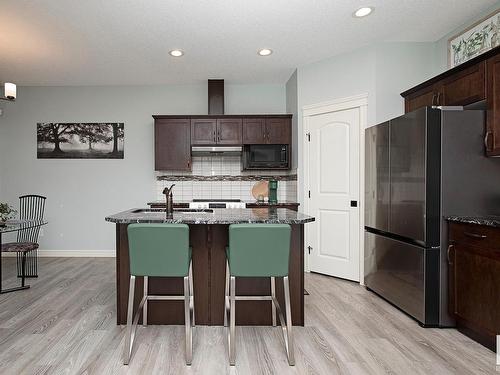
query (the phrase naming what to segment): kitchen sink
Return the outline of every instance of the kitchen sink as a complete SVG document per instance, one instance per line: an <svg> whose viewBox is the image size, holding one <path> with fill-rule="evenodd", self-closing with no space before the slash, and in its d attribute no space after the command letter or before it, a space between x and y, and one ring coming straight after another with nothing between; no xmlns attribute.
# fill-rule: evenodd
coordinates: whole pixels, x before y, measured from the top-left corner
<svg viewBox="0 0 500 375"><path fill-rule="evenodd" d="M174 209L174 213L213 213L213 209L206 209L186 208L182 208L180 209ZM149 208L147 209L138 209L131 212L134 213L139 213L143 214L154 213L165 213L166 211L165 209L155 208Z"/></svg>

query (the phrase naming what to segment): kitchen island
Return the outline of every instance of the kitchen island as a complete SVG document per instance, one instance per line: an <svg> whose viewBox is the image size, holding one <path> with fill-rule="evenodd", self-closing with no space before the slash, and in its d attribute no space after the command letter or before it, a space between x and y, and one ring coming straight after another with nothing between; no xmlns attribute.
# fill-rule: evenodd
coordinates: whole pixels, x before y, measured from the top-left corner
<svg viewBox="0 0 500 375"><path fill-rule="evenodd" d="M294 325L304 325L304 224L314 221L313 217L289 209L279 208L218 209L202 210L178 209L168 217L163 209L142 209L132 209L106 217L106 221L116 223L117 324L126 324L126 317L128 296L129 268L127 226L132 223L184 223L189 225L190 233L190 244L192 248L196 325L223 325L224 315L225 266L225 249L228 243L228 228L230 224L247 223L290 224L292 229L289 272L292 319ZM236 324L241 325L272 325L271 301L237 301ZM150 301L148 309L148 324L184 324L183 301ZM183 295L183 278L149 278L149 294ZM238 278L236 283L237 295L270 295L270 280L263 278ZM142 278L136 278L135 306L137 306L142 298L143 282ZM276 291L279 302L284 307L282 279L276 278Z"/></svg>

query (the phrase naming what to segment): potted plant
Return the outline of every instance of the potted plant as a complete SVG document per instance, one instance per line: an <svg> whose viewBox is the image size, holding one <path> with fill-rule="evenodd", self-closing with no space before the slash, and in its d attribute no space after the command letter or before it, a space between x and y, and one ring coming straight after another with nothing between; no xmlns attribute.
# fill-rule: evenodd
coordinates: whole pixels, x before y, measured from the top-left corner
<svg viewBox="0 0 500 375"><path fill-rule="evenodd" d="M12 208L9 204L0 202L0 226L5 226L6 221L15 217L17 211Z"/></svg>

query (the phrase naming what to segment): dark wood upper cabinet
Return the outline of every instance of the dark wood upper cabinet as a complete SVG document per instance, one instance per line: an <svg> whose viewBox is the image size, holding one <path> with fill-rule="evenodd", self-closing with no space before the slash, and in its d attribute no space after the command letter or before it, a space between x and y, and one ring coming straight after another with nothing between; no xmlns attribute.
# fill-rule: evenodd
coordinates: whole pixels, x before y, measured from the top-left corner
<svg viewBox="0 0 500 375"><path fill-rule="evenodd" d="M435 87L431 85L408 95L405 99L405 112L411 112L422 107L436 105L437 93Z"/></svg>
<svg viewBox="0 0 500 375"><path fill-rule="evenodd" d="M242 119L234 118L227 119L217 119L217 129L216 134L217 140L217 144L224 145L242 145Z"/></svg>
<svg viewBox="0 0 500 375"><path fill-rule="evenodd" d="M485 139L486 151L489 156L500 156L500 54L487 60L486 65L486 91L487 113L487 121Z"/></svg>
<svg viewBox="0 0 500 375"><path fill-rule="evenodd" d="M291 116L286 117L268 117L245 119L243 121L243 144L291 144Z"/></svg>
<svg viewBox="0 0 500 375"><path fill-rule="evenodd" d="M465 106L485 99L485 63L483 62L458 72L436 83L413 92L405 97L405 111L410 112L419 108L427 106L451 106L456 105Z"/></svg>
<svg viewBox="0 0 500 375"><path fill-rule="evenodd" d="M190 119L156 119L154 124L155 130L155 170L191 171L191 139L190 134L191 132Z"/></svg>
<svg viewBox="0 0 500 375"><path fill-rule="evenodd" d="M488 156L500 156L500 46L489 51L424 82L402 93L405 100L405 111L410 112L421 107L434 105L439 106L466 106L480 102L485 101L487 109L486 120L486 130L484 135L485 151Z"/></svg>
<svg viewBox="0 0 500 375"><path fill-rule="evenodd" d="M191 119L191 145L214 145L218 144L223 145L242 145L242 119L234 118L230 118L226 119Z"/></svg>
<svg viewBox="0 0 500 375"><path fill-rule="evenodd" d="M485 99L485 63L484 61L461 71L443 80L439 91L443 94L439 101L439 105L461 105L465 106Z"/></svg>
<svg viewBox="0 0 500 375"><path fill-rule="evenodd" d="M266 118L266 143L273 144L291 144L291 119L287 118Z"/></svg>
<svg viewBox="0 0 500 375"><path fill-rule="evenodd" d="M247 119L243 119L243 144L262 144L266 143L266 138L265 136L266 132L266 125L265 118L251 118Z"/></svg>
<svg viewBox="0 0 500 375"><path fill-rule="evenodd" d="M155 170L186 171L191 171L191 146L198 146L203 145L207 146L218 145L237 146L253 144L287 144L291 155L291 115L188 115L184 116L170 115L154 115L155 123Z"/></svg>
<svg viewBox="0 0 500 375"><path fill-rule="evenodd" d="M216 144L217 138L217 119L191 119L191 145L209 145Z"/></svg>

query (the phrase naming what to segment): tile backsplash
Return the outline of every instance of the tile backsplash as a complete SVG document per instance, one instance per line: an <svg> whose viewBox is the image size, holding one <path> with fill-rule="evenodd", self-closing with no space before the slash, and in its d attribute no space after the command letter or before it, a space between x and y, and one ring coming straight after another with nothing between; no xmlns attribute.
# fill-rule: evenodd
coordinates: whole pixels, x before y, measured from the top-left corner
<svg viewBox="0 0 500 375"><path fill-rule="evenodd" d="M165 187L175 183L174 194L174 199L178 201L189 201L195 198L202 199L231 199L254 200L251 192L252 188L257 181L273 179L278 179L278 200L297 201L297 187L296 174L289 171L273 171L251 172L241 171L241 160L239 156L208 156L206 157L192 157L192 172L157 172L156 188L158 201L164 199L163 191Z"/></svg>

